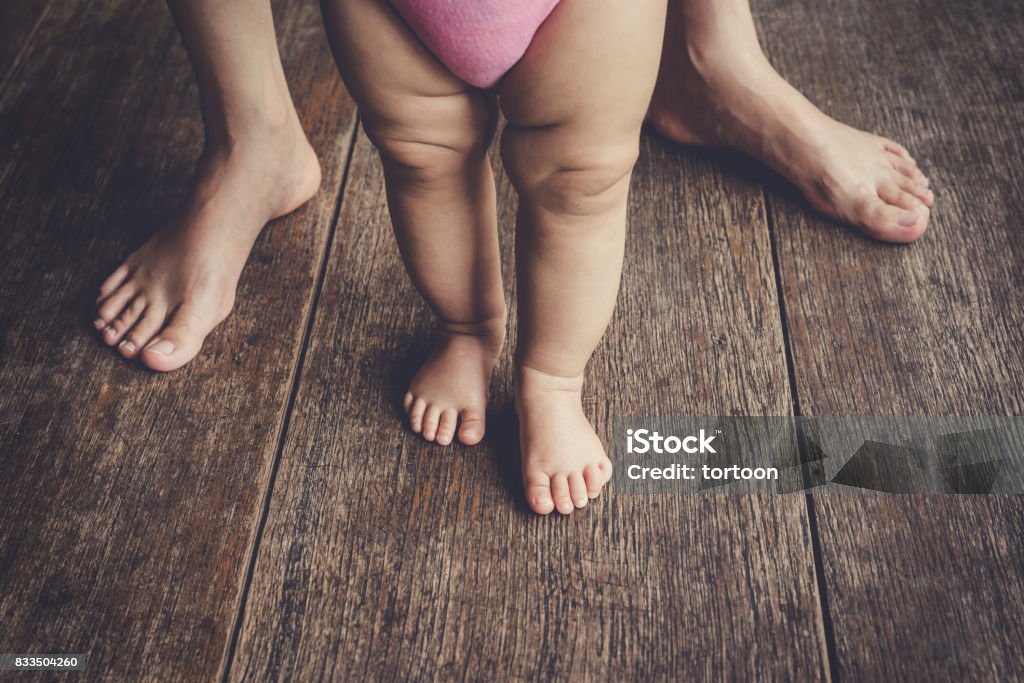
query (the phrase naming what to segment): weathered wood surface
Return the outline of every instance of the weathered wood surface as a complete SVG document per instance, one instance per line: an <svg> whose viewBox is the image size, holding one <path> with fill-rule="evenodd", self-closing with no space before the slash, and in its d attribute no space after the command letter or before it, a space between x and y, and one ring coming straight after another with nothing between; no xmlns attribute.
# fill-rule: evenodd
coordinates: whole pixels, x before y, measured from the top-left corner
<svg viewBox="0 0 1024 683"><path fill-rule="evenodd" d="M800 410L807 415L1024 415L1024 229L1024 148L1020 133L1024 120L1024 41L1024 8L1018 2L960 3L832 0L826 3L769 2L757 5L760 30L771 58L796 85L838 118L904 142L930 177L937 196L930 231L914 246L895 247L874 243L808 214L803 203L772 195L769 205L779 257ZM821 496L816 501L838 671L850 680L937 679L1006 680L1024 677L1024 547L1024 502L1019 497L885 496Z"/></svg>
<svg viewBox="0 0 1024 683"><path fill-rule="evenodd" d="M50 5L52 0L10 0L0 4L0 89L7 83L26 47L30 44Z"/></svg>
<svg viewBox="0 0 1024 683"><path fill-rule="evenodd" d="M390 231L378 159L361 135L352 163L335 243L261 545L231 678L235 680L401 680L452 679L648 680L661 677L818 678L827 670L804 498L616 496L614 484L596 503L568 519L535 517L523 505L509 386L509 353L500 364L487 441L474 449L427 446L403 427L398 400L430 340L429 315L403 271ZM616 319L592 363L586 394L587 407L607 444L614 415L732 413L789 414L791 407L763 202L757 185L717 173L700 156L645 139L633 197L626 270ZM513 199L504 179L499 187L507 283L510 279Z"/></svg>
<svg viewBox="0 0 1024 683"><path fill-rule="evenodd" d="M354 123L354 110L334 72L315 6L292 2L278 17L283 54L300 113L325 166L324 190L304 209L274 225L261 237L241 283L236 313L210 337L201 356L185 369L162 377L123 360L100 343L91 325L98 282L181 203L202 139L193 76L162 2L65 2L51 7L0 102L0 264L0 618L0 652L83 653L90 657L86 678L196 680L216 678L232 630L316 282L321 267Z"/></svg>

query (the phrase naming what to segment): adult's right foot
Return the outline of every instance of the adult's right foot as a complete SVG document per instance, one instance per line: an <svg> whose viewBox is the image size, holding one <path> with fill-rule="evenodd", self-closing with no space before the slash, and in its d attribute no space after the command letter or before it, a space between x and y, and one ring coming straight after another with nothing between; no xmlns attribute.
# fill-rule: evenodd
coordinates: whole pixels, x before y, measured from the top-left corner
<svg viewBox="0 0 1024 683"><path fill-rule="evenodd" d="M269 126L235 138L230 145L208 147L200 161L188 203L181 216L161 229L109 276L101 286L95 325L106 344L117 347L122 356L139 359L152 370L169 371L180 367L196 356L206 336L231 312L237 283L253 244L265 224L298 208L316 194L321 178L319 163L296 118L280 126Z"/></svg>

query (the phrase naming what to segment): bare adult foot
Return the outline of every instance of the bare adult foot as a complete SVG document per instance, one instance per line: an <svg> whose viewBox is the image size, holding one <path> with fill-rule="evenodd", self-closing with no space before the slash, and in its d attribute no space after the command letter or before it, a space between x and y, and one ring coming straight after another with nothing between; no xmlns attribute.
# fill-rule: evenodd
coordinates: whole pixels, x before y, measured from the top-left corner
<svg viewBox="0 0 1024 683"><path fill-rule="evenodd" d="M267 222L293 211L313 196L320 183L320 166L296 119L286 124L251 130L224 146L204 150L188 204L180 217L163 227L125 261L101 286L95 325L107 345L116 346L125 358L140 357L143 363L154 370L169 371L183 366L198 353L205 338L232 310L237 283L254 241Z"/></svg>
<svg viewBox="0 0 1024 683"><path fill-rule="evenodd" d="M680 34L666 40L658 82L649 110L649 121L658 132L677 143L735 148L764 162L795 184L814 207L826 215L852 224L876 239L893 242L910 242L921 236L927 226L934 197L927 179L905 148L891 140L847 126L825 115L775 71L761 52L752 29L746 37L722 38L713 21L692 29L705 31L704 37L683 41Z"/></svg>
<svg viewBox="0 0 1024 683"><path fill-rule="evenodd" d="M425 439L445 446L451 443L457 432L459 441L465 445L476 445L484 437L489 386L494 367L504 341L505 318L501 317L490 321L469 324L443 323L439 329L435 347L412 381L403 401L412 431L421 435Z"/></svg>
<svg viewBox="0 0 1024 683"><path fill-rule="evenodd" d="M515 387L515 401L520 427L520 443L523 477L528 505L538 514L546 515L555 510L562 514L570 514L574 509L584 507L590 499L596 498L612 475L612 464L605 452L603 445L584 414L581 402L582 377L566 378L553 376L527 367L521 367L516 370Z"/></svg>

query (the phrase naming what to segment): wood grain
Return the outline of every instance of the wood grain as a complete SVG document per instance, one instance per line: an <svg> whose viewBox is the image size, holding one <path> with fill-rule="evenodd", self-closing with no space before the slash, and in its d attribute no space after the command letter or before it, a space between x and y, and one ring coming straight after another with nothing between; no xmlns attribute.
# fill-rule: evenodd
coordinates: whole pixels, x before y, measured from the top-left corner
<svg viewBox="0 0 1024 683"><path fill-rule="evenodd" d="M0 103L0 211L0 357L0 652L80 652L90 658L85 678L176 680L212 679L217 673L231 632L316 281L321 265L354 124L354 110L334 72L315 8L293 2L277 18L283 53L300 113L325 166L324 188L307 207L270 227L259 240L241 283L236 312L209 338L201 355L184 369L161 377L123 360L100 343L90 323L98 282L181 203L202 139L193 76L163 4L115 0L111 2L58 2L50 10Z"/></svg>
<svg viewBox="0 0 1024 683"><path fill-rule="evenodd" d="M807 415L1021 415L1024 410L1024 310L1020 294L1024 287L1024 150L1019 133L1024 120L1023 42L1024 10L1016 1L985 4L859 0L855 2L767 2L759 6L759 24L771 59L809 96L843 121L887 135L905 144L931 179L937 197L929 232L914 246L896 247L874 243L809 214L803 204L784 194L769 197L801 409ZM1024 636L1024 504L1019 497L822 496L816 502L839 673L854 680L917 679L1006 680L1024 677L1024 657L1019 646Z"/></svg>
<svg viewBox="0 0 1024 683"><path fill-rule="evenodd" d="M0 7L0 95L3 87L7 84L25 49L29 44L51 5L51 0L6 0Z"/></svg>
<svg viewBox="0 0 1024 683"><path fill-rule="evenodd" d="M803 498L619 496L612 490L569 519L534 517L522 502L506 352L495 380L488 439L478 448L428 446L406 430L399 417L398 399L430 342L429 313L408 282L392 240L378 159L361 135L352 163L338 230L263 538L231 678L235 680L524 680L648 680L654 678L817 678L825 675L824 647ZM607 444L615 414L789 414L787 377L763 204L758 186L719 173L699 156L646 139L634 184L627 263L617 316L591 365L585 404ZM499 188L506 282L511 284L512 193L502 176Z"/></svg>

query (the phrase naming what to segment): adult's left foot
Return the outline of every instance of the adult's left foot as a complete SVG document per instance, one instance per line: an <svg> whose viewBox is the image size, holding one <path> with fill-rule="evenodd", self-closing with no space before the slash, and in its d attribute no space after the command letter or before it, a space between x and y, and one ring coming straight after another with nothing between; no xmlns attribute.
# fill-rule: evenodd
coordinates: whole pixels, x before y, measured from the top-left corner
<svg viewBox="0 0 1024 683"><path fill-rule="evenodd" d="M929 182L907 150L892 140L847 126L825 115L774 70L756 44L728 45L728 39L710 41L712 47L687 45L677 37L666 41L659 78L648 113L651 125L663 136L683 144L729 147L759 159L791 181L820 212L853 225L875 239L902 243L916 240L926 230L934 197Z"/></svg>

